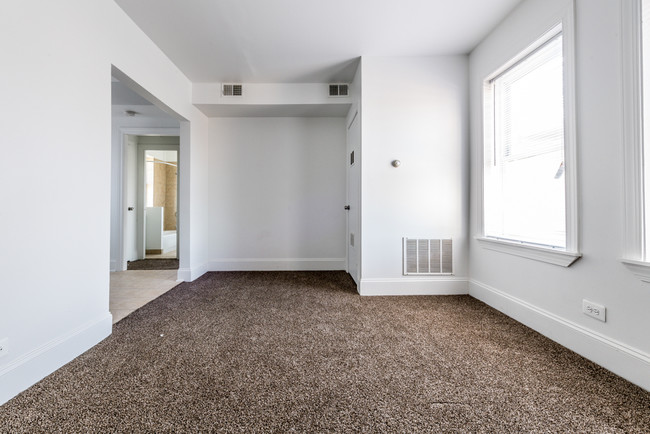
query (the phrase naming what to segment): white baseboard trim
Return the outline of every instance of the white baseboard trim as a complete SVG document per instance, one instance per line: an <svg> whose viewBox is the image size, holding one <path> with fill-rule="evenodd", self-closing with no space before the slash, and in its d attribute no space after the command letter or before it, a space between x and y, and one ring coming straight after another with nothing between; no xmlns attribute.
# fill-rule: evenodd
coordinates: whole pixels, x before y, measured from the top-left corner
<svg viewBox="0 0 650 434"><path fill-rule="evenodd" d="M196 280L204 274L209 271L209 264L204 263L202 265L191 268L179 268L177 275L177 280L180 281L190 282Z"/></svg>
<svg viewBox="0 0 650 434"><path fill-rule="evenodd" d="M388 296L411 295L459 295L468 294L468 279L463 277L451 277L447 276L443 278L428 277L430 278L413 277L395 278L362 278L359 287L359 294L363 296Z"/></svg>
<svg viewBox="0 0 650 434"><path fill-rule="evenodd" d="M105 315L98 319L87 323L63 335L59 336L27 353L22 355L5 365L0 365L0 405L7 401L80 355L110 335L112 330L112 316L109 312Z"/></svg>
<svg viewBox="0 0 650 434"><path fill-rule="evenodd" d="M209 271L314 271L337 270L345 270L346 266L346 258L273 258L269 259L257 258L234 258L232 259L221 259L211 261L209 265Z"/></svg>
<svg viewBox="0 0 650 434"><path fill-rule="evenodd" d="M513 296L475 280L469 280L469 295L485 303L569 349L639 386L646 390L650 391L650 355L571 321L567 320Z"/></svg>
<svg viewBox="0 0 650 434"><path fill-rule="evenodd" d="M118 265L116 260L110 260L110 272L114 272L118 271L117 269L117 265Z"/></svg>

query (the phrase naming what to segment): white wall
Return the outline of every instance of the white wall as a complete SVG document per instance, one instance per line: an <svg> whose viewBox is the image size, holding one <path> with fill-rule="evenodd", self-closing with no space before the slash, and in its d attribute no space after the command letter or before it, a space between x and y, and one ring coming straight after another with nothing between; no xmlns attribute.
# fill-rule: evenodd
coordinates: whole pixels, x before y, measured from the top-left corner
<svg viewBox="0 0 650 434"><path fill-rule="evenodd" d="M361 294L467 293L467 262L468 180L467 159L467 56L450 56L446 57L363 57L361 61L362 149L362 269ZM402 276L402 237L417 238L452 238L454 243L454 277ZM390 165L396 158L403 164L397 169Z"/></svg>
<svg viewBox="0 0 650 434"><path fill-rule="evenodd" d="M579 243L583 258L568 268L548 264L484 249L472 239L470 245L470 294L494 306L575 351L586 356L616 373L650 390L650 342L648 335L650 324L647 308L650 304L650 287L636 278L620 261L623 253L623 163L621 101L621 2L609 0L578 0L576 7L576 80L578 149ZM472 191L471 236L477 236L478 217L475 206L479 189L478 175L481 162L481 87L483 79L547 29L554 14L570 2L563 0L526 0L470 55L472 147ZM607 322L603 323L581 314L583 298L607 306Z"/></svg>
<svg viewBox="0 0 650 434"><path fill-rule="evenodd" d="M190 103L191 83L133 23L112 0L66 0L55 2L27 0L5 4L0 19L0 51L3 57L3 78L0 82L3 110L0 123L9 163L2 174L3 187L0 198L12 208L0 214L0 224L7 229L2 257L3 271L0 276L0 339L9 338L7 355L0 359L0 404L108 336L111 330L111 316L108 310L111 183L111 64L116 66L190 123L185 125L191 142L183 144L186 179L184 196L193 200L181 204L181 215L189 223L186 232L192 241L185 246L188 270L199 272L206 258L207 199L207 119ZM46 225L40 217L42 209L50 210Z"/></svg>
<svg viewBox="0 0 650 434"><path fill-rule="evenodd" d="M209 184L210 190L209 208L210 212L209 251L212 270L247 269L345 269L345 120L341 118L212 118L210 122Z"/></svg>

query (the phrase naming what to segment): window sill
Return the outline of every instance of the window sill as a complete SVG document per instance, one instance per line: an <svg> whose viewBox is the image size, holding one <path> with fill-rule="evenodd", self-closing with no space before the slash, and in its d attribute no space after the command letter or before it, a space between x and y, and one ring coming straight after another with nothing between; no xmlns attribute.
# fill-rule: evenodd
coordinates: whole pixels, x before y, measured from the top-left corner
<svg viewBox="0 0 650 434"><path fill-rule="evenodd" d="M576 252L569 252L561 250L555 250L548 248L537 247L521 243L510 242L483 237L476 237L476 239L483 248L547 263L564 267L568 267L578 260L582 255Z"/></svg>
<svg viewBox="0 0 650 434"><path fill-rule="evenodd" d="M650 262L646 262L637 260L626 259L622 259L621 262L629 269L633 272L633 274L643 281L646 282L650 282Z"/></svg>

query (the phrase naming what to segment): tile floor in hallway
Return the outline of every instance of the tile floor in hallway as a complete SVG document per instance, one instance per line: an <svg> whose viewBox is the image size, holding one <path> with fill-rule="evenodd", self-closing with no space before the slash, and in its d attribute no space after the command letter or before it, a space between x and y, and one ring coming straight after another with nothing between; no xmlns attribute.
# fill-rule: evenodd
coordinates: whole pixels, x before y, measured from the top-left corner
<svg viewBox="0 0 650 434"><path fill-rule="evenodd" d="M177 270L130 270L110 273L110 294L109 309L113 316L113 324L114 324L132 312L158 297L182 282L176 280L177 276Z"/></svg>
<svg viewBox="0 0 650 434"><path fill-rule="evenodd" d="M145 259L172 259L177 257L177 253L176 250L173 250L168 252L160 254L147 254L145 255Z"/></svg>

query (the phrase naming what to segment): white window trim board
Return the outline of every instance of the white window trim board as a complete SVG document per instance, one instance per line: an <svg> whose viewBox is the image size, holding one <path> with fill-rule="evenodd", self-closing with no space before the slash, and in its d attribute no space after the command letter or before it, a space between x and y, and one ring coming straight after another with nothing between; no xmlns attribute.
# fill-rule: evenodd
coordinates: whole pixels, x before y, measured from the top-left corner
<svg viewBox="0 0 650 434"><path fill-rule="evenodd" d="M622 259L621 262L637 277L642 281L650 283L650 264L649 262L633 260L629 259Z"/></svg>
<svg viewBox="0 0 650 434"><path fill-rule="evenodd" d="M540 40L560 24L562 30L564 66L565 140L565 175L566 203L565 207L566 219L566 250L550 249L524 243L502 241L484 236L484 154L485 146L484 129L484 115L481 116L481 132L478 152L479 156L479 167L477 205L478 216L477 239L482 247L497 251L566 267L573 263L582 256L579 252L578 224L579 208L577 189L577 138L576 115L575 82L575 2L571 1L568 6L552 23L545 32L540 33L529 46L484 79L484 84L540 46ZM485 93L482 93L483 103L482 107L485 107Z"/></svg>
<svg viewBox="0 0 650 434"><path fill-rule="evenodd" d="M624 202L625 226L623 256L622 262L638 277L643 281L650 282L650 264L647 260L644 245L645 232L644 219L643 132L642 126L641 69L642 50L641 43L641 0L621 1L622 13L621 29L622 76L623 116L624 172L624 190L623 194Z"/></svg>
<svg viewBox="0 0 650 434"><path fill-rule="evenodd" d="M564 267L568 267L583 256L579 253L575 252L569 252L564 250L540 247L518 242L514 242L485 237L475 237L481 247L486 249L530 259Z"/></svg>

